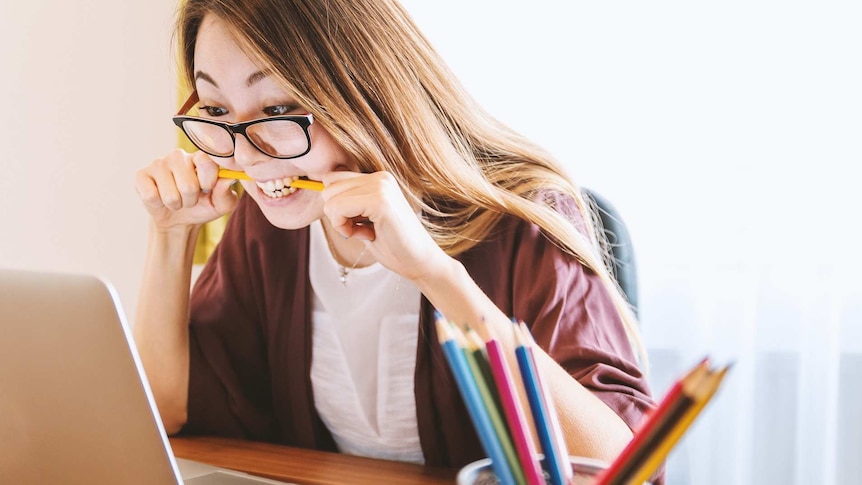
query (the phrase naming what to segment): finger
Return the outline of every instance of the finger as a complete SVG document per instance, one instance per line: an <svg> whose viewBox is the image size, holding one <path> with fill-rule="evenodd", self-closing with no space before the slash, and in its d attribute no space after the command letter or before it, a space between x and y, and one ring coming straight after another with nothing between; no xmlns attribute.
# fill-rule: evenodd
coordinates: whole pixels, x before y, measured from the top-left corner
<svg viewBox="0 0 862 485"><path fill-rule="evenodd" d="M373 241L377 238L374 224L369 218L363 216L347 217L339 215L335 212L324 211L332 226L340 235L346 239L351 238L356 238L368 241Z"/></svg>
<svg viewBox="0 0 862 485"><path fill-rule="evenodd" d="M166 164L162 163L152 164L149 170L156 187L158 193L158 197L162 205L172 210L178 210L182 208L182 198L171 170Z"/></svg>
<svg viewBox="0 0 862 485"><path fill-rule="evenodd" d="M350 237L371 242L375 241L376 237L376 231L373 223L367 220L363 220L358 222L354 222L351 227L352 232Z"/></svg>
<svg viewBox="0 0 862 485"><path fill-rule="evenodd" d="M218 172L219 166L206 154L202 152L196 152L192 157L192 162L196 171L200 187L202 192L207 193L212 191L218 180Z"/></svg>
<svg viewBox="0 0 862 485"><path fill-rule="evenodd" d="M347 239L353 235L353 224L351 219L347 217L338 215L324 209L324 212L329 220L333 228L338 233L344 238Z"/></svg>
<svg viewBox="0 0 862 485"><path fill-rule="evenodd" d="M190 157L185 157L174 162L172 173L174 181L181 198L182 207L192 207L197 204L201 191L198 176L193 163Z"/></svg>
<svg viewBox="0 0 862 485"><path fill-rule="evenodd" d="M358 223L370 223L369 214L365 213L368 201L354 190L341 193L338 197L328 198L324 197L324 212L334 228L338 231L345 237L352 237L354 230L354 226Z"/></svg>
<svg viewBox="0 0 862 485"><path fill-rule="evenodd" d="M160 209L164 207L156 182L150 173L145 170L140 170L136 173L135 180L135 188L145 206L154 209Z"/></svg>
<svg viewBox="0 0 862 485"><path fill-rule="evenodd" d="M340 171L333 171L324 175L321 180L325 187L322 193L324 200L327 200L351 189L361 186L361 179L368 175L358 172Z"/></svg>

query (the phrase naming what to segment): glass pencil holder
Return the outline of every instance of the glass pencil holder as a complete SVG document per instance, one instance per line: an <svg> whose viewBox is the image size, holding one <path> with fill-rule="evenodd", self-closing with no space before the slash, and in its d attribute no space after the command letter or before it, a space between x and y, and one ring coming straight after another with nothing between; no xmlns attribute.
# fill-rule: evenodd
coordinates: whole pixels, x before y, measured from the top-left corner
<svg viewBox="0 0 862 485"><path fill-rule="evenodd" d="M499 485L500 483L493 471L490 458L485 458L471 463L463 467L458 473L456 477L456 485ZM574 476L571 485L591 485L600 472L606 468L608 464L599 460L582 457L570 456ZM546 484L551 483L547 472L544 472ZM650 485L648 482L643 485Z"/></svg>

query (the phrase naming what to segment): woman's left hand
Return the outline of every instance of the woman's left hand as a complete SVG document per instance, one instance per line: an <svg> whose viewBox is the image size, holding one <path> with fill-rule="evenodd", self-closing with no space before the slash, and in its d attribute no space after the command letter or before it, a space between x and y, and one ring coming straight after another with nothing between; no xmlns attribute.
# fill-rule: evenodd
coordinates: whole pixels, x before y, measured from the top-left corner
<svg viewBox="0 0 862 485"><path fill-rule="evenodd" d="M444 258L449 258L425 230L414 208L410 205L392 174L384 171L367 174L343 171L334 171L322 177L325 188L322 193L324 201L324 212L335 230L345 237L369 241L369 250L382 265L412 281L427 277Z"/></svg>

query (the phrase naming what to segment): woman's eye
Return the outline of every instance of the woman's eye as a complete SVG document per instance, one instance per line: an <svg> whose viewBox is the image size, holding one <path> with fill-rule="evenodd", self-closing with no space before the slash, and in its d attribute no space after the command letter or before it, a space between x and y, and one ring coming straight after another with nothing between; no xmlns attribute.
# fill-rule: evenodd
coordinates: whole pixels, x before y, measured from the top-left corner
<svg viewBox="0 0 862 485"><path fill-rule="evenodd" d="M198 109L211 117L218 117L223 116L227 114L227 110L223 108L219 107L211 106L203 106Z"/></svg>
<svg viewBox="0 0 862 485"><path fill-rule="evenodd" d="M286 105L278 105L274 106L270 106L263 109L264 113L269 116L280 116L288 114L296 108L294 106Z"/></svg>

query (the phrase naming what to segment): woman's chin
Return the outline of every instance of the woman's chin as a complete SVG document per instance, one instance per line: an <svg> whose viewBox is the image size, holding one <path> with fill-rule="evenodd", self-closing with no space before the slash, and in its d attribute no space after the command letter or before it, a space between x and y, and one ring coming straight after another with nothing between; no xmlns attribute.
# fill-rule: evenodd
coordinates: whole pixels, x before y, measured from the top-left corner
<svg viewBox="0 0 862 485"><path fill-rule="evenodd" d="M305 214L285 214L282 212L268 210L264 209L263 212L268 221L274 226L281 229L290 230L300 229L308 226L315 220L319 218L319 214L316 218Z"/></svg>
<svg viewBox="0 0 862 485"><path fill-rule="evenodd" d="M317 193L301 190L284 197L273 198L259 192L253 195L263 214L272 225L279 228L290 230L299 229L307 226L322 215L322 201Z"/></svg>

